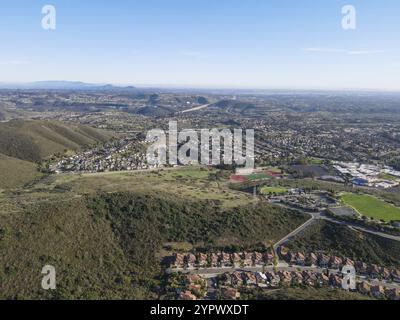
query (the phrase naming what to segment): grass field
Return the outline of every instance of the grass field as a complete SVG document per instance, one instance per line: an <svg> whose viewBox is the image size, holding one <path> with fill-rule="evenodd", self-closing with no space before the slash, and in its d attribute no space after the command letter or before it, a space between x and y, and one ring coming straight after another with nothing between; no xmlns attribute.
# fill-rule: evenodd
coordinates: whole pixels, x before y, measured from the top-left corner
<svg viewBox="0 0 400 320"><path fill-rule="evenodd" d="M280 187L263 187L261 190L261 194L283 194L287 193L288 190L286 188Z"/></svg>
<svg viewBox="0 0 400 320"><path fill-rule="evenodd" d="M342 197L342 201L347 205L353 208L362 215L371 218L379 220L383 220L387 222L394 220L400 220L400 208L396 207L377 198L372 196L350 193L345 193Z"/></svg>

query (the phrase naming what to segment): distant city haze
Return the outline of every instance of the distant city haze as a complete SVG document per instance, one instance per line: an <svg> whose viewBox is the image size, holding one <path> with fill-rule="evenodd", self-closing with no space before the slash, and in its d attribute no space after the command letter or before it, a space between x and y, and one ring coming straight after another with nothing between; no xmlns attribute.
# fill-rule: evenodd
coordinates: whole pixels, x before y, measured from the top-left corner
<svg viewBox="0 0 400 320"><path fill-rule="evenodd" d="M350 1L276 0L263 1L255 0L191 0L92 1L64 0L45 1L31 0L4 0L0 5L0 85L52 80L82 81L86 83L165 87L283 89L366 89L400 91L400 22L398 18L400 4L399 0L371 1L354 0ZM357 9L357 29L345 31L342 26L342 7L349 4ZM56 30L43 30L41 23L43 17L42 9L47 3L56 7Z"/></svg>

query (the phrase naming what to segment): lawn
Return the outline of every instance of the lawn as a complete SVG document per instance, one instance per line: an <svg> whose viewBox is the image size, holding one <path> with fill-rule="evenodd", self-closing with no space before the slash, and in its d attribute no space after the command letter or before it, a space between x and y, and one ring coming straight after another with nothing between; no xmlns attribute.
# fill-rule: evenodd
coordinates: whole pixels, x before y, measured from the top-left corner
<svg viewBox="0 0 400 320"><path fill-rule="evenodd" d="M345 193L342 197L342 201L347 205L353 208L362 215L375 219L379 220L383 220L387 222L394 220L400 220L400 208L394 206L384 201L372 196L367 195L363 195L351 193Z"/></svg>
<svg viewBox="0 0 400 320"><path fill-rule="evenodd" d="M286 188L278 187L264 187L261 189L261 193L264 194L283 194L287 193L288 190Z"/></svg>

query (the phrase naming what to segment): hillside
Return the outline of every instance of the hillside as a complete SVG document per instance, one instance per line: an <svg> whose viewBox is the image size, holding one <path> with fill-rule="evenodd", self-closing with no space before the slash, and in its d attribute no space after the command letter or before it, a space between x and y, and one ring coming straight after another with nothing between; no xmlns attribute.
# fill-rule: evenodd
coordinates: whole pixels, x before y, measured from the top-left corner
<svg viewBox="0 0 400 320"><path fill-rule="evenodd" d="M295 237L295 239L287 245L290 249L308 251L323 251L341 256L346 256L352 259L380 265L393 266L400 266L400 243L396 241L391 240L365 233L354 231L346 227L329 222L323 221L314 224L301 234Z"/></svg>
<svg viewBox="0 0 400 320"><path fill-rule="evenodd" d="M159 254L164 243L185 241L195 244L214 248L230 244L245 248L254 246L261 242L279 238L304 221L304 217L284 210L266 205L233 209L224 209L206 201L193 201L167 195L140 194L126 192L113 194L102 194L70 198L60 194L61 200L39 204L32 204L27 208L11 215L0 210L0 269L0 298L60 298L64 299L77 298L129 298L133 299L148 298L157 298L156 287L162 284L158 277L161 271ZM46 263L56 266L58 277L57 290L53 292L44 292L40 289L41 269Z"/></svg>
<svg viewBox="0 0 400 320"><path fill-rule="evenodd" d="M112 136L108 133L87 126L67 124L59 122L37 121L29 121L15 120L10 122L0 123L0 153L5 155L23 160L34 162L38 162L53 154L59 153L63 153L67 150L71 150L76 151L85 146L108 140Z"/></svg>
<svg viewBox="0 0 400 320"><path fill-rule="evenodd" d="M37 167L34 163L13 158L0 154L0 173L1 171L0 180L0 189L7 189L11 188L20 187L29 182L42 175L37 171Z"/></svg>

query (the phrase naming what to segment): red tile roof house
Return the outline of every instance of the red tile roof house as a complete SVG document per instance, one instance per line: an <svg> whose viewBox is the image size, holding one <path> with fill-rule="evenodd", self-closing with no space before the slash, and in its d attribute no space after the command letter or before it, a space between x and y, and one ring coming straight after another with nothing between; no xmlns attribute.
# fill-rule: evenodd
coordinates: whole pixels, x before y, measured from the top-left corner
<svg viewBox="0 0 400 320"><path fill-rule="evenodd" d="M198 263L199 267L207 267L208 263L207 255L202 253L199 253L198 258Z"/></svg>
<svg viewBox="0 0 400 320"><path fill-rule="evenodd" d="M222 274L219 280L219 283L223 285L228 286L232 285L232 278L231 274L227 273Z"/></svg>
<svg viewBox="0 0 400 320"><path fill-rule="evenodd" d="M303 279L304 281L302 274L299 272L293 271L292 273L291 271L292 280L292 284L296 286L304 284L303 283Z"/></svg>
<svg viewBox="0 0 400 320"><path fill-rule="evenodd" d="M263 255L263 260L264 264L270 265L274 264L274 257L271 253L265 252Z"/></svg>
<svg viewBox="0 0 400 320"><path fill-rule="evenodd" d="M263 254L258 252L254 252L252 257L253 263L253 265L257 266L261 266L264 265L263 256Z"/></svg>
<svg viewBox="0 0 400 320"><path fill-rule="evenodd" d="M180 297L178 297L182 300L197 300L197 297L194 295L189 291L184 291L180 293Z"/></svg>
<svg viewBox="0 0 400 320"><path fill-rule="evenodd" d="M314 286L316 285L318 281L317 277L313 272L304 270L302 273L303 279L303 283L306 285L310 286Z"/></svg>
<svg viewBox="0 0 400 320"><path fill-rule="evenodd" d="M211 267L217 267L219 266L219 262L218 255L214 253L212 253L210 259L211 263Z"/></svg>
<svg viewBox="0 0 400 320"><path fill-rule="evenodd" d="M221 288L221 290L222 298L228 300L236 300L240 298L240 292L236 289L235 288L223 287L225 288Z"/></svg>
<svg viewBox="0 0 400 320"><path fill-rule="evenodd" d="M295 263L297 265L301 266L305 266L306 262L306 258L304 254L301 252L297 252L294 257Z"/></svg>
<svg viewBox="0 0 400 320"><path fill-rule="evenodd" d="M191 274L187 276L186 279L187 284L196 284L201 282L204 281L199 275L193 274Z"/></svg>
<svg viewBox="0 0 400 320"><path fill-rule="evenodd" d="M329 278L330 284L332 286L336 288L341 288L342 286L342 279L339 275L333 274L331 274Z"/></svg>
<svg viewBox="0 0 400 320"><path fill-rule="evenodd" d="M236 253L232 253L234 254L231 254L231 261L232 261L234 266L237 267L239 267L241 264L242 259L241 258L240 254Z"/></svg>
<svg viewBox="0 0 400 320"><path fill-rule="evenodd" d="M330 257L322 253L321 252L318 256L318 265L323 268L327 268L329 265Z"/></svg>
<svg viewBox="0 0 400 320"><path fill-rule="evenodd" d="M317 275L318 281L318 285L320 286L324 286L329 285L329 277L325 274L321 273Z"/></svg>
<svg viewBox="0 0 400 320"><path fill-rule="evenodd" d="M245 266L252 266L253 263L252 258L252 253L250 253L245 252L243 253L242 254L243 265Z"/></svg>
<svg viewBox="0 0 400 320"><path fill-rule="evenodd" d="M251 272L247 272L243 274L244 278L245 281L247 286L256 286L257 284L257 279L255 275Z"/></svg>
<svg viewBox="0 0 400 320"><path fill-rule="evenodd" d="M362 281L364 282L358 283L357 288L358 292L359 292L364 295L369 295L371 292L371 288L370 284L366 283L368 282Z"/></svg>
<svg viewBox="0 0 400 320"><path fill-rule="evenodd" d="M310 253L307 258L306 261L306 265L309 266L317 266L318 262L318 258L316 254L314 253Z"/></svg>
<svg viewBox="0 0 400 320"><path fill-rule="evenodd" d="M400 289L396 288L391 288L393 289L386 289L385 292L386 297L392 300L400 301Z"/></svg>
<svg viewBox="0 0 400 320"><path fill-rule="evenodd" d="M232 264L230 254L222 252L219 256L219 263L221 267L232 267Z"/></svg>
<svg viewBox="0 0 400 320"><path fill-rule="evenodd" d="M380 270L380 274L382 278L386 280L390 280L391 278L391 273L389 269L384 267L383 266Z"/></svg>
<svg viewBox="0 0 400 320"><path fill-rule="evenodd" d="M369 274L371 278L376 279L380 278L381 274L380 273L380 269L377 265L373 264L369 266L368 271Z"/></svg>
<svg viewBox="0 0 400 320"><path fill-rule="evenodd" d="M376 298L381 299L385 297L385 291L383 287L378 285L371 287L371 292L372 296Z"/></svg>
<svg viewBox="0 0 400 320"><path fill-rule="evenodd" d="M280 277L273 272L268 272L265 274L267 278L267 283L266 283L269 287L274 288L278 287L280 283Z"/></svg>
<svg viewBox="0 0 400 320"><path fill-rule="evenodd" d="M343 261L340 257L334 256L333 256L330 258L329 265L331 269L339 270L341 267L343 263Z"/></svg>
<svg viewBox="0 0 400 320"><path fill-rule="evenodd" d="M367 274L368 272L368 265L365 263L361 261L357 261L355 264L356 272L360 274Z"/></svg>
<svg viewBox="0 0 400 320"><path fill-rule="evenodd" d="M236 271L232 273L232 285L235 286L239 286L243 284L243 280L242 276L240 272L239 272Z"/></svg>
<svg viewBox="0 0 400 320"><path fill-rule="evenodd" d="M174 253L173 256L172 260L171 267L176 268L184 268L185 265L184 260L184 255L179 253Z"/></svg>
<svg viewBox="0 0 400 320"><path fill-rule="evenodd" d="M352 260L348 258L346 258L343 263L344 265L349 266L353 266L353 267L355 266L355 262Z"/></svg>
<svg viewBox="0 0 400 320"><path fill-rule="evenodd" d="M196 256L191 253L190 253L185 256L185 264L187 268L194 268L196 264L197 261Z"/></svg>
<svg viewBox="0 0 400 320"><path fill-rule="evenodd" d="M280 277L281 283L283 283L283 285L290 285L292 281L292 277L290 273L291 272L285 271L280 271L276 274Z"/></svg>
<svg viewBox="0 0 400 320"><path fill-rule="evenodd" d="M400 270L398 269L396 269L392 271L391 275L394 282L400 283Z"/></svg>

